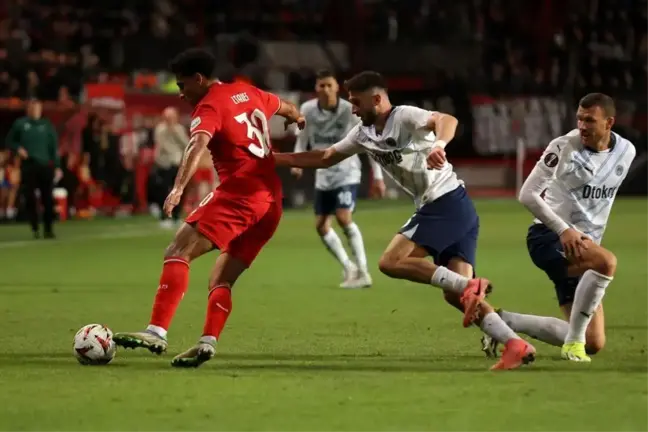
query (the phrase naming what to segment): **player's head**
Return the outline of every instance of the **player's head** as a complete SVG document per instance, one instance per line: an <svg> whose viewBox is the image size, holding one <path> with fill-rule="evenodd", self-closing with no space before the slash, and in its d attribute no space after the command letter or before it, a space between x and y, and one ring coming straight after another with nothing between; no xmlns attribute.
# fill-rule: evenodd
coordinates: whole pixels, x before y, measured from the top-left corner
<svg viewBox="0 0 648 432"><path fill-rule="evenodd" d="M363 125L368 126L374 124L379 115L389 110L390 107L385 80L379 73L371 71L364 71L354 76L345 82L345 87L349 94L349 100L353 106L353 112L361 118Z"/></svg>
<svg viewBox="0 0 648 432"><path fill-rule="evenodd" d="M334 102L337 98L339 90L339 85L333 73L328 70L320 70L316 75L315 90L320 101L321 102L329 103Z"/></svg>
<svg viewBox="0 0 648 432"><path fill-rule="evenodd" d="M33 99L31 100L30 100L27 106L27 116L33 119L39 119L42 115L42 104L39 100Z"/></svg>
<svg viewBox="0 0 648 432"><path fill-rule="evenodd" d="M191 48L177 55L170 63L169 68L176 77L177 84L180 90L180 96L195 106L205 95L213 83L214 79L213 75L216 64L215 57L207 50L200 48Z"/></svg>
<svg viewBox="0 0 648 432"><path fill-rule="evenodd" d="M587 146L595 146L600 140L608 135L615 121L616 111L614 100L610 96L600 93L589 93L580 100L578 109L576 114L577 120L577 124L580 134L582 143Z"/></svg>

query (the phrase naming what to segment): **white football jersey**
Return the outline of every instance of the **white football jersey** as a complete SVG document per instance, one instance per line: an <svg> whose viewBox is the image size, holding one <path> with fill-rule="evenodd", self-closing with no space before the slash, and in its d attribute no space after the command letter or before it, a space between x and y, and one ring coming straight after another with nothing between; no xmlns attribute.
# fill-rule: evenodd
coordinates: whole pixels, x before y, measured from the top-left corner
<svg viewBox="0 0 648 432"><path fill-rule="evenodd" d="M600 244L617 191L625 178L636 153L634 146L626 139L615 133L611 135L610 149L600 152L593 151L582 144L579 131L576 129L563 136L554 139L545 150L533 171L542 171L546 184L544 200L556 215L572 227L587 235L595 242ZM536 218L535 223L542 223Z"/></svg>
<svg viewBox="0 0 648 432"><path fill-rule="evenodd" d="M298 134L294 152L302 152L307 151L309 147L315 150L325 149L339 141L360 121L352 112L352 104L346 100L340 99L336 108L331 110L321 108L317 99L311 99L302 104L300 111L306 120L306 127ZM326 169L317 169L315 176L315 188L321 190L332 190L346 185L357 184L361 183L361 165L360 160L356 155L338 164Z"/></svg>
<svg viewBox="0 0 648 432"><path fill-rule="evenodd" d="M427 157L433 148L436 137L426 126L433 112L416 107L403 105L393 107L381 134L377 133L374 126L364 126L360 123L351 130L345 139L335 145L336 150L345 154L354 154L365 152L382 166L383 170L406 192L413 197L417 208L463 185L454 172L452 165L446 162L440 170L430 170L427 166Z"/></svg>

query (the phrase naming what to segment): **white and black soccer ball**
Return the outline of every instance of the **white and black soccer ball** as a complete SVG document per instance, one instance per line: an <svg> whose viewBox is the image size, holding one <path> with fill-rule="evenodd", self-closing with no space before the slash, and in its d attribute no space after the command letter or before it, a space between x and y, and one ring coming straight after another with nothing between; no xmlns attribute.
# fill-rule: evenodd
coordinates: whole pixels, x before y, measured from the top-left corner
<svg viewBox="0 0 648 432"><path fill-rule="evenodd" d="M81 328L75 335L73 344L74 354L79 363L83 365L103 365L107 364L114 358L116 350L116 345L113 339L113 332L107 327L100 324L90 324Z"/></svg>

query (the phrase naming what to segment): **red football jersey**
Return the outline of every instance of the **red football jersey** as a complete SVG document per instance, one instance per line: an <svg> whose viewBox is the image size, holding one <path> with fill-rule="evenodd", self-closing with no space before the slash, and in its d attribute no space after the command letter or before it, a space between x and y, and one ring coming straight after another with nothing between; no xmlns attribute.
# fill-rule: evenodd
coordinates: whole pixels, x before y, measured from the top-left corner
<svg viewBox="0 0 648 432"><path fill-rule="evenodd" d="M281 183L275 169L275 163L271 148L268 120L279 110L281 101L277 96L245 83L217 83L212 86L207 94L194 109L190 129L191 136L197 133L206 133L211 139L208 146L220 180L219 193L248 197L254 200L271 201L281 200Z"/></svg>

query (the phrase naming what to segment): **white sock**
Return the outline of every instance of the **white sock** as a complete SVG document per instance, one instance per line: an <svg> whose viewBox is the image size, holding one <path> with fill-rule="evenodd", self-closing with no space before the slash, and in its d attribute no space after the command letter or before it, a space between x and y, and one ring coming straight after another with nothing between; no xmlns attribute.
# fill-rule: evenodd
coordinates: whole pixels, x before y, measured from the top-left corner
<svg viewBox="0 0 648 432"><path fill-rule="evenodd" d="M345 268L349 267L351 262L346 251L343 246L342 242L336 232L332 228L324 235L320 237L328 249L339 262Z"/></svg>
<svg viewBox="0 0 648 432"><path fill-rule="evenodd" d="M166 339L167 334L167 330L161 327L153 325L148 325L146 330L149 332L153 333L164 339Z"/></svg>
<svg viewBox="0 0 648 432"><path fill-rule="evenodd" d="M452 271L440 265L436 270L431 279L431 284L441 288L446 291L462 294L466 287L470 279Z"/></svg>
<svg viewBox="0 0 648 432"><path fill-rule="evenodd" d="M484 317L480 325L481 330L488 335L500 343L504 344L512 339L521 339L504 321L497 313L491 312Z"/></svg>
<svg viewBox="0 0 648 432"><path fill-rule="evenodd" d="M608 276L603 275L593 270L588 270L582 276L576 288L572 309L569 322L569 330L565 339L565 343L579 342L584 343L586 331L588 325L594 313L600 304L604 296L607 287L613 278Z"/></svg>
<svg viewBox="0 0 648 432"><path fill-rule="evenodd" d="M344 227L344 231L348 241L351 248L352 253L356 260L356 263L360 271L366 273L368 269L367 268L367 261L363 239L361 232L359 228L356 223L352 223Z"/></svg>
<svg viewBox="0 0 648 432"><path fill-rule="evenodd" d="M212 345L216 345L217 341L217 338L213 336L203 336L199 339L199 343L206 343Z"/></svg>
<svg viewBox="0 0 648 432"><path fill-rule="evenodd" d="M562 346L565 340L569 327L568 322L554 317L549 317L521 314L513 312L501 311L499 314L509 327L516 332L525 334L533 338L554 346Z"/></svg>

